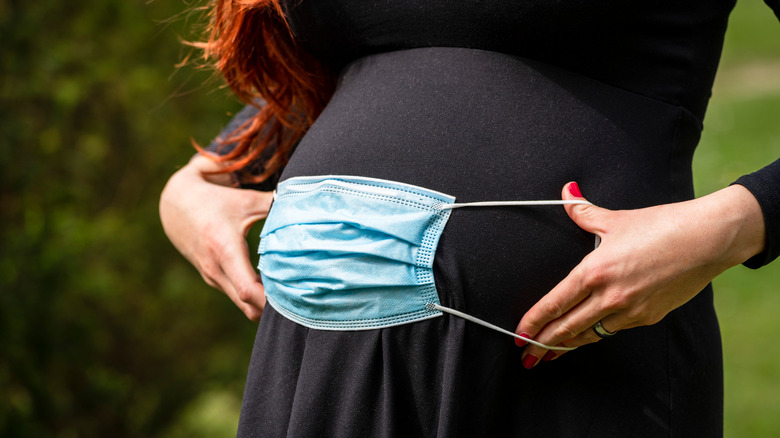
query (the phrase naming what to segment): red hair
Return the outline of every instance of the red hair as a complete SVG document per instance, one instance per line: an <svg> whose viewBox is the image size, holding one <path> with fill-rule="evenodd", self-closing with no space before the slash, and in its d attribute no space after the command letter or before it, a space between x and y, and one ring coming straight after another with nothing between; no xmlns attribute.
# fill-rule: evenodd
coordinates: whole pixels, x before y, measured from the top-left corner
<svg viewBox="0 0 780 438"><path fill-rule="evenodd" d="M221 145L236 143L235 149L224 155L210 157L225 164L222 172L240 171L263 159L262 173L242 176L243 182L261 182L285 166L292 149L320 113L332 94L334 81L332 76L323 65L297 44L285 17L279 0L216 0L212 2L209 41L195 45L204 50L204 58L212 60L232 90L241 100L258 108L259 112L227 138L221 140ZM205 151L196 145L200 153Z"/></svg>

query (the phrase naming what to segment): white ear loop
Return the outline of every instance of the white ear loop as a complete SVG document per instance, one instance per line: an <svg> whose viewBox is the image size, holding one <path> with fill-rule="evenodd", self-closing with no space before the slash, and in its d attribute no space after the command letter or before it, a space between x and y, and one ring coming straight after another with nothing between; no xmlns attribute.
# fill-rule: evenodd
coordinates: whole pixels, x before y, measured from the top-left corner
<svg viewBox="0 0 780 438"><path fill-rule="evenodd" d="M571 205L592 205L591 202L584 200L537 200L535 201L490 201L480 202L439 204L437 207L442 210L469 207L494 207L517 206ZM459 311L451 308L432 303L427 303L425 307L429 310L437 310L451 314L499 332L522 340L526 342L548 350L569 351L576 349L576 347L551 346L533 340L497 326L488 322ZM595 237L595 247L599 246L601 239L597 234Z"/></svg>
<svg viewBox="0 0 780 438"><path fill-rule="evenodd" d="M465 207L490 207L495 206L499 207L508 206L532 206L555 205L593 205L589 201L583 200L537 200L535 201L495 201L477 202L463 203L439 204L439 209L453 209Z"/></svg>
<svg viewBox="0 0 780 438"><path fill-rule="evenodd" d="M524 341L548 350L570 351L575 349L576 347L551 346L538 342L526 337L517 334L480 319L454 309L433 303L427 303L425 307L429 310L437 310L451 314L475 323L513 337L524 340Z"/></svg>

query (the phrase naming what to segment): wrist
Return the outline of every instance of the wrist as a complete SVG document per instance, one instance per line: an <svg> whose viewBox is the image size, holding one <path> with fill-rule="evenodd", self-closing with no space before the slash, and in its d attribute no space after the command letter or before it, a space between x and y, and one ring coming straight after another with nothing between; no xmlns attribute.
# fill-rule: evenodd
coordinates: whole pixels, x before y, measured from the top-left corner
<svg viewBox="0 0 780 438"><path fill-rule="evenodd" d="M699 199L707 202L707 215L717 221L720 238L721 252L720 257L725 269L742 263L764 250L765 245L766 233L763 215L760 205L753 195L745 187L738 185L733 185Z"/></svg>

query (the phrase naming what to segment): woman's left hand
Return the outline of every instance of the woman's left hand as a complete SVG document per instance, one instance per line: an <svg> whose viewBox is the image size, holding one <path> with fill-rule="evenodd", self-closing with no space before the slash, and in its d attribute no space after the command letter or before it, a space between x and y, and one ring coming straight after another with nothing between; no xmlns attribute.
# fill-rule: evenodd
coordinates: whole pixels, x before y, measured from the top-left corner
<svg viewBox="0 0 780 438"><path fill-rule="evenodd" d="M734 185L704 197L689 201L634 210L613 211L590 205L566 205L566 212L577 225L601 238L601 245L582 260L578 266L524 315L515 331L544 344L577 347L601 340L591 328L600 321L604 329L613 333L634 327L653 324L695 296L716 276L730 267L743 262L763 249L765 230L760 206L751 193L742 186ZM523 354L523 366L531 369L541 359L550 360L562 355L561 351L549 351L534 345L528 345ZM583 199L576 183L568 183L563 190L563 199Z"/></svg>

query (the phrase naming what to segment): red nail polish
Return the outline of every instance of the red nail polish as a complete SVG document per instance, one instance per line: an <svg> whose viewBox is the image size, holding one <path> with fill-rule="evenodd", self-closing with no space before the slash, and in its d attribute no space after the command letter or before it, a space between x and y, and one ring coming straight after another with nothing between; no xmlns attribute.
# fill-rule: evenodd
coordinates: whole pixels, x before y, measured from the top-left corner
<svg viewBox="0 0 780 438"><path fill-rule="evenodd" d="M570 194L576 197L581 198L582 196L581 192L576 182L574 182L569 185L569 190Z"/></svg>
<svg viewBox="0 0 780 438"><path fill-rule="evenodd" d="M544 362L550 361L556 357L556 353L553 351L548 351L542 359Z"/></svg>
<svg viewBox="0 0 780 438"><path fill-rule="evenodd" d="M515 338L515 342L518 347L522 347L526 345L527 345L527 341L524 340L519 338ZM520 336L530 339L531 339L531 336L523 332L524 333L520 333Z"/></svg>
<svg viewBox="0 0 780 438"><path fill-rule="evenodd" d="M523 360L522 364L526 369L530 369L537 363L539 359L537 356L529 354Z"/></svg>

